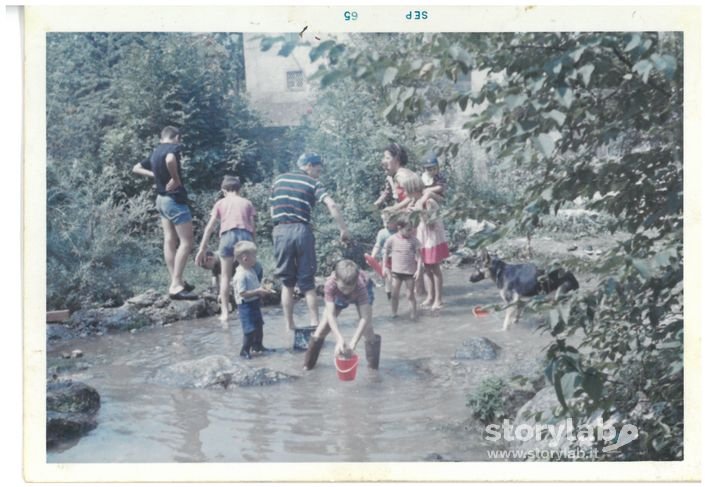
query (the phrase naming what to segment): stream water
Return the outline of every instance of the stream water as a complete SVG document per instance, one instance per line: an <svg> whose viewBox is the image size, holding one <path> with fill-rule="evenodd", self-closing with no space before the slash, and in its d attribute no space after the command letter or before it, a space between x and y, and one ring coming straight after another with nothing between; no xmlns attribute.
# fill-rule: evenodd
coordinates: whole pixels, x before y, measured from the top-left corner
<svg viewBox="0 0 705 487"><path fill-rule="evenodd" d="M380 370L367 369L362 341L358 349L361 359L355 381L339 382L333 362L334 341L329 337L314 371L302 372L303 353L288 351L280 307L265 308L264 344L279 351L254 358L247 365L266 367L300 377L296 380L270 386L199 389L182 389L161 386L148 382L157 370L177 362L221 354L237 362L242 337L238 320L232 319L228 330L222 329L215 317L119 334L49 343L48 358L57 357L64 351L82 349L88 368L71 376L92 386L102 395L97 428L74 444L48 451L47 462L286 462L425 461L435 455L462 461L487 461L487 449L497 447L484 441L478 426L473 426L465 396L486 377L529 373L550 337L535 331L537 316L525 315L520 324L508 332L501 332L502 314L477 319L469 312L474 305L498 302L498 292L488 280L472 285L467 280L468 270L446 270L445 309L435 313L424 311L415 323L408 319L408 303L402 299L399 319L390 319L390 308L382 287L375 290L374 328L383 337ZM485 336L503 348L494 361L455 361L452 356L463 340L473 336ZM350 338L357 323L354 307L342 312L340 319L344 335ZM308 323L303 301L296 304L297 324Z"/></svg>

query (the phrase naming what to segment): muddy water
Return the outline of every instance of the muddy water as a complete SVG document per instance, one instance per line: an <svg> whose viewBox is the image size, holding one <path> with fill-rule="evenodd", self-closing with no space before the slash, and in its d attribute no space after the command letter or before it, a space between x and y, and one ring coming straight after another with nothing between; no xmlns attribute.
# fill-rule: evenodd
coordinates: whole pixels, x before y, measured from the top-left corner
<svg viewBox="0 0 705 487"><path fill-rule="evenodd" d="M530 371L550 338L535 331L536 316L527 315L511 332L501 332L502 316L495 314L478 320L469 312L473 305L498 302L497 292L488 281L469 285L466 271L446 270L446 308L435 314L425 311L416 322L409 321L406 301L400 303L401 316L393 321L383 288L377 288L374 309L374 328L383 337L380 371L367 370L362 342L357 350L362 355L355 382L338 381L333 362L333 342L329 337L314 371L302 372L303 353L287 351L282 315L279 308L265 309L265 346L278 348L277 352L250 360L249 365L267 367L300 377L292 382L262 387L215 389L180 389L155 385L148 382L158 369L179 362L221 353L237 361L242 337L237 319L231 321L229 330L223 330L214 317L128 333L49 344L48 358L79 347L90 367L71 376L96 388L102 396L97 428L76 443L48 453L48 462L229 462L424 461L434 454L458 461L487 460L487 449L497 447L484 441L465 404L467 393L487 376L509 376ZM453 354L463 340L473 336L485 336L503 348L495 361L454 361ZM344 335L351 336L356 324L354 309L347 309L340 315ZM297 323L306 324L304 303L296 304Z"/></svg>

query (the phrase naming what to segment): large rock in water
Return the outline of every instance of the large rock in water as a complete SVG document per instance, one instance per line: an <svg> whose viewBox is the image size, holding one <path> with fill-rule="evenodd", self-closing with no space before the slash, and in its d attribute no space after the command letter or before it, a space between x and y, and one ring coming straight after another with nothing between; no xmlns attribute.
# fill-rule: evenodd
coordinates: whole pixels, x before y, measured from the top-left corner
<svg viewBox="0 0 705 487"><path fill-rule="evenodd" d="M97 424L95 416L100 407L100 396L94 388L82 383L70 381L63 381L47 382L46 399L47 420L46 427L46 447L52 447L64 441L74 440L95 428Z"/></svg>
<svg viewBox="0 0 705 487"><path fill-rule="evenodd" d="M233 364L227 357L220 355L213 355L200 359L182 362L174 364L158 371L152 381L164 385L185 388L205 388L218 386L227 387L232 384L242 387L251 386L271 385L294 378L287 374L269 369L252 367L237 363Z"/></svg>
<svg viewBox="0 0 705 487"><path fill-rule="evenodd" d="M471 337L463 342L462 347L456 350L454 358L458 360L493 360L497 358L498 352L502 349L499 345L484 337Z"/></svg>

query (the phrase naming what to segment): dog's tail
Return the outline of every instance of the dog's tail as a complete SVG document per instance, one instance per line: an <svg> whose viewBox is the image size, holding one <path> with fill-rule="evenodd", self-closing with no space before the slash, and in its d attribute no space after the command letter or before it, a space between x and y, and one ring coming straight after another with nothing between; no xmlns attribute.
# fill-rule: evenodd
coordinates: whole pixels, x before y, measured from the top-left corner
<svg viewBox="0 0 705 487"><path fill-rule="evenodd" d="M559 288L561 293L563 293L579 289L579 284L572 272L568 271L563 275Z"/></svg>
<svg viewBox="0 0 705 487"><path fill-rule="evenodd" d="M543 291L547 294L555 290L557 291L557 294L563 294L567 292L579 289L579 284L572 272L561 269L557 269L548 273L547 277L544 281L543 287Z"/></svg>

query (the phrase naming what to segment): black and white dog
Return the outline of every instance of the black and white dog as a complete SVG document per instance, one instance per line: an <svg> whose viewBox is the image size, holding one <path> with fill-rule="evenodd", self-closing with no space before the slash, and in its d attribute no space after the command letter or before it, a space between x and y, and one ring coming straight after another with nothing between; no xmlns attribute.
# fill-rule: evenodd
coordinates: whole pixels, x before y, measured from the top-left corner
<svg viewBox="0 0 705 487"><path fill-rule="evenodd" d="M556 291L554 299L558 299L559 295L579 288L578 281L572 273L563 269L557 269L547 273L533 264L509 264L496 257L492 257L483 249L480 259L480 266L470 277L470 282L477 282L487 277L497 285L502 299L506 305L511 305L507 310L502 330L507 330L511 324L517 324L521 311L520 298L546 294Z"/></svg>

